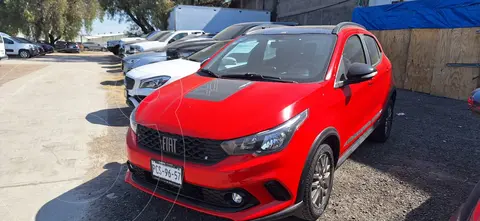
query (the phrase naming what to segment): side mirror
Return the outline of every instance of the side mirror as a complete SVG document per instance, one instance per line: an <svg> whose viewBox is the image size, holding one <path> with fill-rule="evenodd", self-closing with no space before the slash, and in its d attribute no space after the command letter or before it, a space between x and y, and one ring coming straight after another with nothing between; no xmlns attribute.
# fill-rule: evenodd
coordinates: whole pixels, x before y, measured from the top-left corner
<svg viewBox="0 0 480 221"><path fill-rule="evenodd" d="M474 90L468 100L468 104L471 111L479 115L480 115L480 88L476 88L478 89Z"/></svg>
<svg viewBox="0 0 480 221"><path fill-rule="evenodd" d="M175 39L171 39L167 42L169 43L173 43L171 42L177 41Z"/></svg>
<svg viewBox="0 0 480 221"><path fill-rule="evenodd" d="M369 80L370 79L374 77L377 73L377 72L376 68L372 67L371 65L359 63L353 63L349 68L347 74L347 80L344 82L347 84L351 84L358 83Z"/></svg>
<svg viewBox="0 0 480 221"><path fill-rule="evenodd" d="M221 64L224 66L228 66L237 65L237 60L235 58L229 57L225 57L221 60Z"/></svg>

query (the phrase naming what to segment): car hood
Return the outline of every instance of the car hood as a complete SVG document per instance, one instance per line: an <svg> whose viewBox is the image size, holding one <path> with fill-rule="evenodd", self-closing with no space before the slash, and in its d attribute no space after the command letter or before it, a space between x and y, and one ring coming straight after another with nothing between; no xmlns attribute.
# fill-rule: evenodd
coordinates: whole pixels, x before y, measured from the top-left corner
<svg viewBox="0 0 480 221"><path fill-rule="evenodd" d="M178 59L156 63L145 65L134 69L127 73L127 77L128 76L135 79L144 79L159 76L166 75L176 79L189 75L197 71L200 66L200 62L196 62L183 59Z"/></svg>
<svg viewBox="0 0 480 221"><path fill-rule="evenodd" d="M145 38L133 37L129 37L131 38L122 38L120 42L124 43L125 44L132 42L141 40L145 40Z"/></svg>
<svg viewBox="0 0 480 221"><path fill-rule="evenodd" d="M140 105L137 111L136 118L138 123L167 133L182 134L186 136L222 140L233 139L257 133L277 126L298 114L306 109L305 102L301 102L304 98L316 90L322 83L303 84L253 81L233 79L225 79L205 77L196 74L192 74L157 90L145 99Z"/></svg>
<svg viewBox="0 0 480 221"><path fill-rule="evenodd" d="M166 42L150 41L145 41L137 43L129 45L132 46L137 46L141 47L145 50L153 48L165 47L167 44Z"/></svg>

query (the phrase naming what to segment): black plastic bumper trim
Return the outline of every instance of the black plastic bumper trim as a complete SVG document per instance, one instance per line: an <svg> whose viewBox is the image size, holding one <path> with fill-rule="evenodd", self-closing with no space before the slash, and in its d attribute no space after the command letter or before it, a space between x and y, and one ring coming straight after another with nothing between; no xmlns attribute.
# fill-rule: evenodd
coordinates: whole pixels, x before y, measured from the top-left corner
<svg viewBox="0 0 480 221"><path fill-rule="evenodd" d="M300 201L300 202L293 205L283 210L273 214L263 217L252 220L255 221L267 221L276 220L288 217L293 215L297 209L298 209L303 205L303 201Z"/></svg>

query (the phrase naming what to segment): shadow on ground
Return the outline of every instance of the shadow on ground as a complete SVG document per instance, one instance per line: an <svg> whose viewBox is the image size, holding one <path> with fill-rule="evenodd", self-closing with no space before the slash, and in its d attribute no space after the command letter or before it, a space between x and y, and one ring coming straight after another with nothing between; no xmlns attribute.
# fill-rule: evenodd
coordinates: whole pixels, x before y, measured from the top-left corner
<svg viewBox="0 0 480 221"><path fill-rule="evenodd" d="M132 110L132 108L128 107L124 107L120 108L113 108L96 111L88 114L85 118L87 121L93 124L97 124L102 125L116 127L125 127L129 125L129 117Z"/></svg>
<svg viewBox="0 0 480 221"><path fill-rule="evenodd" d="M108 86L123 86L124 84L124 80L122 79L120 80L115 80L117 81L110 80L104 81L100 83L101 85Z"/></svg>

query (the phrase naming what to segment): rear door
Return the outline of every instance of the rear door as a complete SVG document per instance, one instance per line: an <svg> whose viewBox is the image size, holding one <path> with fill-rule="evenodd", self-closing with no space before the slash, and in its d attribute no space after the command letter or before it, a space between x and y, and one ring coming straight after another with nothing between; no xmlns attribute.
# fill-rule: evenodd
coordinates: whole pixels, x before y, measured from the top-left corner
<svg viewBox="0 0 480 221"><path fill-rule="evenodd" d="M3 39L5 50L7 55L17 55L18 53L18 49L17 49L15 44L19 44L17 43L16 43L11 39L7 37L3 37Z"/></svg>
<svg viewBox="0 0 480 221"><path fill-rule="evenodd" d="M377 41L373 36L367 35L362 35L362 39L363 39L369 60L372 66L377 69L377 73L370 81L371 90L373 90L373 93L377 94L378 96L372 104L376 112L380 111L385 103L388 97L390 89L390 85L391 81L389 73L391 71L391 67L389 66L388 61L381 50Z"/></svg>
<svg viewBox="0 0 480 221"><path fill-rule="evenodd" d="M3 39L4 38L0 37L0 58L6 57L5 56L6 54L4 44Z"/></svg>

